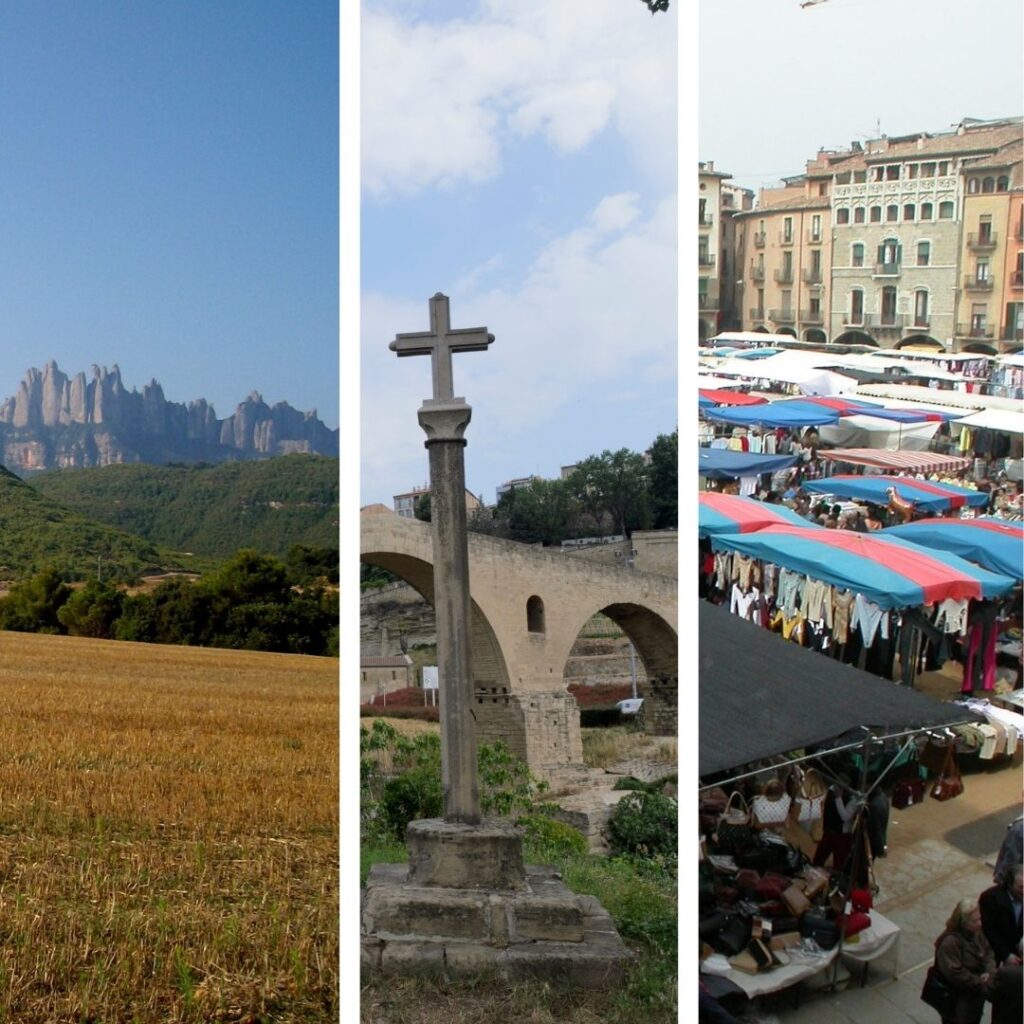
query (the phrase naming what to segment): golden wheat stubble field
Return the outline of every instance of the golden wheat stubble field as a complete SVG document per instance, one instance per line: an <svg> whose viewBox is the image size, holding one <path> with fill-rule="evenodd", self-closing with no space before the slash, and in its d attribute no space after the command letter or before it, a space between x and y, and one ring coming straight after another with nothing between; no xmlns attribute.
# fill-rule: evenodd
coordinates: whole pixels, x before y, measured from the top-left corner
<svg viewBox="0 0 1024 1024"><path fill-rule="evenodd" d="M0 632L0 1022L141 1022L174 1021L304 1022L338 1019L338 662L334 659L124 643Z"/></svg>

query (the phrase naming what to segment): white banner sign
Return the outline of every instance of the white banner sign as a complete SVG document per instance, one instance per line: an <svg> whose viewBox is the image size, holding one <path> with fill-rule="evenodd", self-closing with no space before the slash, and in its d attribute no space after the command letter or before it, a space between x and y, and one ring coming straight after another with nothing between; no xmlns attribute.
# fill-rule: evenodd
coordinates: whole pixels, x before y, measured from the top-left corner
<svg viewBox="0 0 1024 1024"><path fill-rule="evenodd" d="M422 670L422 684L424 689L438 689L439 685L438 667L434 666L424 666Z"/></svg>

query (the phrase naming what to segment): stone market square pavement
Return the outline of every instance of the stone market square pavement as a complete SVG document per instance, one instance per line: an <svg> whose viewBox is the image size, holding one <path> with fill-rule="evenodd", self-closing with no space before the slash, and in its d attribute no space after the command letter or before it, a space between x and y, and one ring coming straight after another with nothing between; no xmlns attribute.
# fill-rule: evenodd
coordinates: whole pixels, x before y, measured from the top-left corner
<svg viewBox="0 0 1024 1024"><path fill-rule="evenodd" d="M919 999L925 973L933 958L934 943L958 899L977 896L992 883L992 865L1008 824L1021 813L1022 785L1024 781L1020 768L1008 768L964 775L965 791L960 797L944 803L928 798L920 805L891 812L888 836L888 857L875 861L875 875L879 890L875 902L879 910L902 928L895 981L892 976L894 962L889 954L869 966L866 985L861 989L856 965L846 989L835 993L801 992L796 1006L793 992L783 992L749 1005L737 1014L737 1021L753 1024L939 1024L939 1015ZM989 1021L991 1006L987 1006L983 1021Z"/></svg>

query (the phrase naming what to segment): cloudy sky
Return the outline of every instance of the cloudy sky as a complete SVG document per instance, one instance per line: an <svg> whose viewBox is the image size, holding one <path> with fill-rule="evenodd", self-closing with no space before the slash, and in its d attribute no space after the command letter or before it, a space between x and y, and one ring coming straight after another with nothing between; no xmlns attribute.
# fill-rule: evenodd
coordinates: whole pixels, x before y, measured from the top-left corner
<svg viewBox="0 0 1024 1024"><path fill-rule="evenodd" d="M330 427L338 424L338 0L236 0L127 3L117 0L5 2L0 23L0 400L15 393L26 369L54 358L67 374L117 362L127 387L142 387L155 376L169 400L210 399L223 418L254 388L269 402L286 400L301 410L316 408Z"/></svg>
<svg viewBox="0 0 1024 1024"><path fill-rule="evenodd" d="M803 171L805 160L822 148L838 148L881 132L889 135L943 130L967 117L992 118L1022 115L1021 44L1023 7L1018 0L831 0L801 9L799 0L700 0L699 157L734 175L734 183L753 189Z"/></svg>
<svg viewBox="0 0 1024 1024"><path fill-rule="evenodd" d="M589 0L585 6L536 0L462 2L370 2L363 3L361 27L361 439L363 504L380 501L427 481L427 459L415 411L431 389L427 359L398 359L387 347L396 333L428 329L428 298L438 290L450 295L453 327L486 326L497 338L490 351L455 356L455 390L474 408L467 449L467 487L493 502L495 486L512 476L557 476L560 466L609 448L642 449L676 425L676 13L651 17L637 1Z"/></svg>

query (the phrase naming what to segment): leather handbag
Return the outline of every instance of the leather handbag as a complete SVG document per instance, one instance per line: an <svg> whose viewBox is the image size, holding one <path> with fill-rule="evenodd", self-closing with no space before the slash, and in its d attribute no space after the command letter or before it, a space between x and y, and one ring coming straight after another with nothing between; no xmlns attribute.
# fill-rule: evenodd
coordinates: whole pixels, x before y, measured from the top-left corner
<svg viewBox="0 0 1024 1024"><path fill-rule="evenodd" d="M756 870L750 869L740 869L734 879L735 886L745 892L756 891L757 886L761 880L761 876Z"/></svg>
<svg viewBox="0 0 1024 1024"><path fill-rule="evenodd" d="M837 945L839 938L839 931L835 922L827 919L823 914L809 910L800 920L800 934L806 938L812 938L823 950L831 950Z"/></svg>
<svg viewBox="0 0 1024 1024"><path fill-rule="evenodd" d="M735 851L751 841L754 831L750 823L749 809L741 793L737 789L730 797L726 808L718 822L717 830L718 848L724 851Z"/></svg>
<svg viewBox="0 0 1024 1024"><path fill-rule="evenodd" d="M873 899L871 891L867 889L852 889L849 894L849 899L854 911L867 913L873 907Z"/></svg>
<svg viewBox="0 0 1024 1024"><path fill-rule="evenodd" d="M922 779L918 778L897 783L893 790L892 801L892 806L897 809L902 809L922 802L925 794L925 785Z"/></svg>
<svg viewBox="0 0 1024 1024"><path fill-rule="evenodd" d="M946 761L941 772L931 788L931 796L940 801L946 801L962 794L964 787L956 762L955 755L951 745L947 750Z"/></svg>
<svg viewBox="0 0 1024 1024"><path fill-rule="evenodd" d="M751 924L749 920L739 916L731 916L727 922L708 940L717 951L729 955L735 955L741 952L750 940L751 934Z"/></svg>
<svg viewBox="0 0 1024 1024"><path fill-rule="evenodd" d="M772 900L779 899L790 885L789 879L778 875L767 874L758 881L754 889L755 895L759 898L765 900Z"/></svg>
<svg viewBox="0 0 1024 1024"><path fill-rule="evenodd" d="M828 872L819 867L809 865L804 868L803 874L804 882L804 892L809 899L813 900L827 889L830 878Z"/></svg>
<svg viewBox="0 0 1024 1024"><path fill-rule="evenodd" d="M791 884L782 894L782 898L790 912L794 916L798 918L802 916L811 907L811 903L801 888L795 884Z"/></svg>
<svg viewBox="0 0 1024 1024"><path fill-rule="evenodd" d="M947 757L952 749L952 744L947 742L940 742L929 739L919 754L918 760L921 765L933 772L941 772L945 765Z"/></svg>
<svg viewBox="0 0 1024 1024"><path fill-rule="evenodd" d="M928 969L920 998L928 1005L937 1011L943 1019L950 1019L955 1015L958 998L957 991L950 986L942 977L934 964Z"/></svg>

